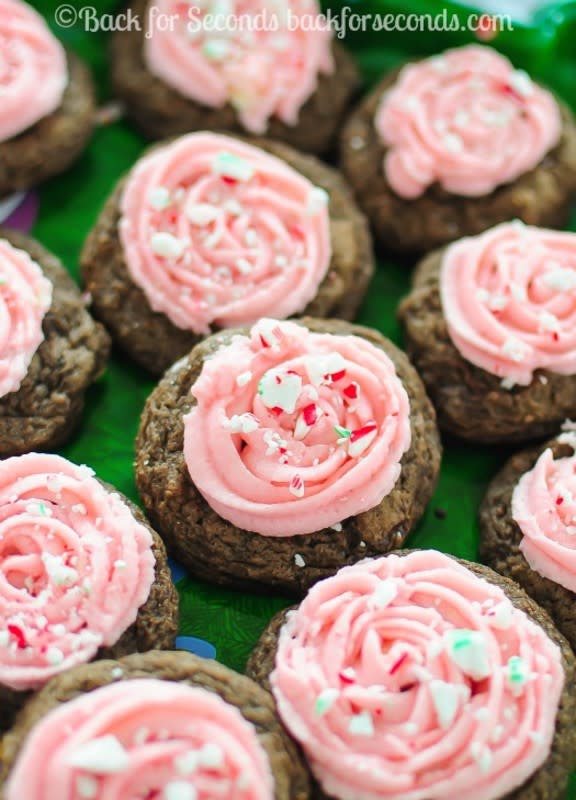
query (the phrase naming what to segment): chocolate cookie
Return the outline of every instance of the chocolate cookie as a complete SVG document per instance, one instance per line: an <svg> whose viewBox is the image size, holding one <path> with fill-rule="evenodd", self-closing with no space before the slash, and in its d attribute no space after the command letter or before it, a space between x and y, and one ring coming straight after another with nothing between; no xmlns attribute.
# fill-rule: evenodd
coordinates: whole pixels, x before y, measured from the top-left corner
<svg viewBox="0 0 576 800"><path fill-rule="evenodd" d="M544 444L518 453L511 458L494 478L488 489L479 511L479 518L481 535L480 550L481 559L498 572L515 580L551 615L560 630L575 649L576 645L576 622L573 611L575 598L575 593L550 576L555 573L554 562L550 573L550 560L543 562L538 571L529 564L523 549L530 540L523 543L524 534L513 513L512 499L519 481L533 469L545 451L550 450L556 465L559 459L570 459L575 453L574 440L564 434ZM538 500L532 489L532 496L537 505L533 510L534 515L542 519L548 514L551 522L564 513L568 515L567 520L559 523L564 531L570 528L571 501L569 493L569 485L560 480L556 486L556 493L553 484L549 482L549 493L545 496L539 493ZM557 568L561 569L563 552L567 571L571 569L571 554L569 549L559 548L557 552L551 551L558 561ZM551 536L550 547L555 547ZM548 576L539 573L543 569Z"/></svg>
<svg viewBox="0 0 576 800"><path fill-rule="evenodd" d="M380 138L375 126L375 118L383 99L397 84L402 70L397 69L385 77L358 106L342 129L340 151L342 168L355 192L360 205L371 220L375 236L382 248L415 258L464 236L477 234L503 221L518 218L532 225L556 228L564 227L568 221L572 199L576 190L576 128L572 114L563 103L559 103L562 130L558 141L534 166L515 178L477 196L448 190L437 179L417 196L402 196L393 189L384 166L391 149ZM504 158L504 145L499 140L501 129L496 125L484 131L486 151L471 156L479 172L492 162L495 152ZM432 92L430 96L432 105L414 125L416 140L435 137L433 104L440 94ZM483 99L478 100L464 87L462 96L457 96L464 121L482 109L488 90L483 88ZM466 122L462 122L462 130L457 128L450 135L460 138L448 140L454 145L467 138ZM416 156L410 156L417 178L430 167L427 160L423 166ZM517 130L511 141L512 154L507 161L513 161L520 150ZM463 61L465 74L475 76L467 56ZM490 76L487 70L477 74L489 82ZM420 83L423 92L430 90L423 78ZM457 158L460 154L447 151L447 158ZM455 75L450 69L446 74L448 82ZM431 144L433 153L444 146ZM448 132L451 120L446 120ZM406 109L410 99L406 95ZM396 133L391 127L390 137Z"/></svg>
<svg viewBox="0 0 576 800"><path fill-rule="evenodd" d="M564 797L573 759L576 700L573 687L576 665L573 652L548 615L513 581L484 566L428 551L400 551L344 570L313 588L300 607L279 612L264 632L247 665L247 674L275 695L279 715L289 729L299 721L297 740L305 735L309 721L303 718L312 673L318 697L311 703L316 722L304 746L309 763L324 787L331 783L330 792L316 783L310 796L318 800L357 796L335 782L366 781L363 797L379 797L378 788L396 781L394 795L399 800L419 788L422 796L447 797L462 785L471 797L522 800ZM493 766L509 740L506 728L519 735L522 695L530 682L523 658L509 655L517 650L516 636L525 657L531 659L535 650L547 653L547 677L536 675L530 701L548 715L550 745L531 755L524 754L523 772L529 777L518 778L519 748L512 757L498 759L498 773L490 777ZM494 688L490 676L497 667L477 660L484 646L475 633L477 616L490 620L483 628L491 639L491 659L500 647L505 679ZM294 698L286 680L293 673L292 648L301 660L296 685L301 686L303 704ZM540 747L543 741L535 728L531 733L524 727L528 747ZM482 710L498 694L497 718ZM464 598L467 586L479 602L465 609ZM389 732L381 749L372 747L372 737ZM320 742L324 727L329 728L330 746L322 751ZM403 639L402 625L410 619L410 633ZM459 580L449 584L450 573L459 568ZM453 757L459 766L442 773ZM458 682L458 693L450 693L450 680ZM328 653L328 641L343 642ZM360 764L370 763L370 781ZM347 735L345 718L355 714ZM462 652L475 650L471 662ZM401 648L402 641L411 643L408 651ZM370 688L379 689L379 696L370 695ZM403 617L400 612L403 606L411 610ZM448 630L461 624L468 630ZM458 602L458 612L452 609L453 598ZM471 690L462 693L462 680ZM422 695L431 691L432 703ZM317 614L322 623L313 627ZM343 663L356 665L338 670ZM405 593L403 580L412 590ZM411 567L401 565L409 557ZM481 606L482 595L490 600ZM435 664L440 657L449 663ZM398 558L393 567L385 563ZM467 759L478 767L474 772ZM438 583L437 603L433 598ZM388 749L396 758L387 758Z"/></svg>
<svg viewBox="0 0 576 800"><path fill-rule="evenodd" d="M60 261L37 242L22 234L5 229L0 229L0 239L29 254L52 285L52 302L44 317L42 325L43 340L36 351L18 390L0 397L0 456L4 457L34 450L49 450L57 448L69 438L81 419L85 393L89 386L103 373L110 349L110 340L102 325L94 321L88 312L78 289Z"/></svg>
<svg viewBox="0 0 576 800"><path fill-rule="evenodd" d="M185 96L152 73L144 59L145 33L149 17L147 10L149 6L148 0L133 0L129 9L143 21L142 30L115 33L112 42L112 79L116 93L125 105L130 118L147 137L154 139L161 139L197 130L222 130L240 134L254 131L247 129L240 118L239 113L229 102L223 102L216 108L201 104ZM344 114L359 84L359 73L351 57L340 44L334 43L332 47L333 70L331 74L319 73L317 89L300 109L294 124L287 124L275 116L271 117L267 128L261 131L271 138L285 142L300 150L317 154L325 153L331 147ZM159 37L163 33L152 27L151 37ZM195 77L188 75L188 83L193 86ZM258 92L256 88L250 94L253 101Z"/></svg>
<svg viewBox="0 0 576 800"><path fill-rule="evenodd" d="M173 300L164 299L164 311L152 310L149 297L135 281L128 266L126 252L119 233L122 197L128 181L124 178L111 195L85 244L81 258L82 273L85 286L92 296L94 314L103 321L120 347L139 364L158 376L212 330L236 325L219 326L213 319L218 317L218 306L215 311L200 312L205 320L202 335L191 330L193 314L183 309L177 326L173 320L175 308L182 302L183 291L175 288ZM317 272L324 248L331 251L323 277L309 287L308 296L313 298L306 306L300 305L299 312L321 317L354 318L362 301L374 270L371 238L365 218L356 206L347 186L338 173L310 156L303 155L282 144L258 139L251 142L241 139L243 151L247 142L277 157L328 194L329 242L322 244L318 239L324 232L313 231L306 255L309 270ZM217 251L201 251L202 239L196 239L189 253L212 266L200 268L194 263L187 279L213 281L206 294L208 300L222 292L241 290L247 293L237 301L232 319L245 314L246 303L257 296L259 313L249 321L254 321L260 316L276 316L276 309L292 292L292 286L282 290L281 297L274 297L275 266L266 264L266 259L271 258L269 243L263 242L261 251L245 251L247 246L238 239L233 224L237 212L234 199L222 200L213 206L218 213L219 204L232 209L230 218L224 217L234 242L222 256L224 266L217 264ZM221 143L229 148L240 140L197 134L164 147L166 155L176 147L199 148L200 138ZM278 210L277 227L287 247L291 247L288 220ZM285 256L280 253L274 259L283 258L285 263L277 268L287 276L296 268L297 255ZM266 221L253 209L254 226L265 240L269 234ZM251 252L263 259L265 264L259 264L254 282L246 270L250 268ZM267 213L270 217L283 199L281 194L271 199ZM226 192L233 192L235 179L224 176L233 185L222 183ZM263 295L268 289L263 281L270 278L270 301ZM185 220L195 238L198 229ZM217 273L220 269L229 271L221 279ZM142 168L142 160L130 175ZM235 271L237 261L244 272ZM289 214L296 219L298 210ZM185 216L177 207L178 216ZM173 224L166 218L165 225Z"/></svg>
<svg viewBox="0 0 576 800"><path fill-rule="evenodd" d="M0 730L9 727L15 713L32 693L55 675L78 664L100 658L117 658L135 652L173 648L178 626L178 596L171 577L164 544L137 507L111 487L98 481L87 467L78 467L58 456L32 453L0 462L0 488L3 520L11 522L15 533L0 544L0 569L6 585L26 590L26 597L19 597L17 605L7 592L0 613ZM30 535L18 534L18 525L29 525Z"/></svg>
<svg viewBox="0 0 576 800"><path fill-rule="evenodd" d="M328 496L317 512L275 499L277 510L267 522L267 531L276 519L282 530L263 535L246 530L225 520L209 504L192 481L184 452L185 417L196 404L191 390L205 367L214 368L213 355L224 351L241 331L225 331L202 342L185 358L168 371L150 397L143 412L136 444L136 479L142 502L170 549L191 574L211 582L242 587L271 586L283 591L299 592L348 563L398 547L420 519L437 483L441 452L434 412L416 373L403 353L376 331L338 321L305 319L299 324L312 333L331 334L344 338L354 334L387 356L396 371L394 379L410 406L399 414L392 398L394 380L380 390L383 401L396 409L389 420L391 425L409 426L412 441L406 451L398 446L399 427L388 432L389 450L390 464L384 459L366 468L362 496L357 500L358 487L343 499L326 477ZM291 441L301 451L299 436L305 436L301 421L280 416L285 445L272 432L266 434L271 460L260 479L291 457ZM375 480L369 469L376 470L380 481L394 471L385 496L380 492L372 504L365 502ZM347 428L336 427L337 433L323 430L335 447L346 447ZM307 498L305 484L292 479L286 498ZM196 468L203 471L204 457L191 439L190 454ZM333 424L329 403L339 404L338 398L326 395L324 419ZM357 393L368 398L371 379L362 374L365 385L360 384ZM266 508L254 503L254 518L245 524L256 525L257 513L266 516ZM373 367L369 353L358 351L358 363ZM357 435L369 434L363 441L370 442L377 433L366 425ZM251 393L252 389L243 372L236 384ZM370 509L360 514L350 510L355 502ZM318 453L326 469L330 470L329 454ZM274 430L272 421L262 412L262 424ZM227 461L230 470L237 469L231 452ZM260 468L251 464L245 474L258 473ZM322 410L309 408L307 413L320 417ZM348 378L342 377L340 385L346 392ZM287 529L298 531L299 535L283 535ZM298 362L296 344L292 361ZM278 482L290 479L278 474ZM283 323L283 331L294 323ZM376 419L385 411L378 409Z"/></svg>
<svg viewBox="0 0 576 800"><path fill-rule="evenodd" d="M502 377L487 371L465 359L455 345L449 333L440 293L440 273L447 249L430 254L418 266L414 275L412 292L400 303L398 314L404 330L406 349L426 386L437 411L440 428L465 440L482 444L524 442L553 434L564 420L576 411L576 376L556 373L547 369L537 369L528 385L508 385Z"/></svg>
<svg viewBox="0 0 576 800"><path fill-rule="evenodd" d="M277 721L271 696L250 680L217 663L182 652L152 652L77 667L54 679L24 707L14 727L3 739L3 757L0 772L0 799L11 800L17 787L10 783L16 779L28 790L27 800L37 800L49 796L23 771L19 761L27 759L40 730L53 723L56 714L65 715L88 704L92 691L96 719L90 714L90 723L98 725L99 733L119 742L114 750L139 756L137 769L127 760L115 773L123 773L126 783L145 785L145 790L166 791L165 797L192 797L194 788L218 790L226 780L230 791L235 792L231 780L238 782L236 792L245 791L249 797L271 796L278 800L306 800L309 796L309 779L298 750ZM96 775L104 784L112 775L91 767L83 753L83 786L96 786ZM113 695L122 692L121 707L133 702L130 719L114 716ZM153 742L159 739L169 752L155 755L152 763L145 751L154 752ZM87 717L77 713L72 726L81 728ZM103 723L97 713L108 706L108 719ZM166 717L162 732L158 727L163 711ZM67 746L59 735L57 746ZM129 740L126 725L135 736ZM47 757L44 750L38 752L38 757ZM140 692L138 682L147 689Z"/></svg>
<svg viewBox="0 0 576 800"><path fill-rule="evenodd" d="M69 51L68 58L69 81L64 93L61 107L18 135L5 141L0 141L0 197L29 188L64 171L81 155L91 136L94 124L95 104L95 91L89 70L78 57Z"/></svg>

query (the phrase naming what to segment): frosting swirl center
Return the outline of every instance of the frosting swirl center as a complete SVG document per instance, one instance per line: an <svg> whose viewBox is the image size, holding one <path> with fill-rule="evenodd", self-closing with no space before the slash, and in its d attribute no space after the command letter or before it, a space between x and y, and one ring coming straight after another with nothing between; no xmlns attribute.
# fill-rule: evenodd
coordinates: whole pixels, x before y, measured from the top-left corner
<svg viewBox="0 0 576 800"><path fill-rule="evenodd" d="M209 133L194 133L158 149L140 161L129 177L121 201L120 235L126 262L133 279L143 290L153 310L163 312L177 327L207 335L212 324L222 327L251 324L265 314L283 318L301 312L315 296L331 262L331 246L327 194L281 160L260 149L231 138Z"/></svg>
<svg viewBox="0 0 576 800"><path fill-rule="evenodd" d="M317 0L291 0L290 4L276 0L208 0L185 6L178 0L154 0L155 11L150 10L148 16L148 35L144 47L144 57L151 72L186 97L211 108L220 108L230 103L235 110L244 128L253 134L265 134L272 116L291 126L297 125L301 108L316 90L319 74L331 74L334 68L331 49L332 33L328 24L322 23ZM175 20L171 31L158 23L159 18Z"/></svg>
<svg viewBox="0 0 576 800"><path fill-rule="evenodd" d="M222 517L247 530L271 536L286 536L312 532L339 523L348 517L374 507L392 490L400 473L400 460L410 445L409 400L389 358L382 351L359 337L316 334L297 324L263 320L251 329L251 337L239 337L203 364L203 371L191 390L197 402L185 419L185 458L191 478L213 509Z"/></svg>
<svg viewBox="0 0 576 800"><path fill-rule="evenodd" d="M52 113L61 105L68 78L65 51L57 39L52 35L42 17L22 0L0 0L0 142L11 139L30 127L44 117ZM39 83L43 89L38 90Z"/></svg>
<svg viewBox="0 0 576 800"><path fill-rule="evenodd" d="M532 82L526 73L514 69L507 59L490 48L477 45L469 45L404 67L393 87L383 96L375 118L376 131L387 149L383 169L393 190L402 197L412 199L420 196L436 181L449 193L464 196L483 196L491 193L496 187L513 181L536 166L560 140L562 125L559 107L552 95Z"/></svg>
<svg viewBox="0 0 576 800"><path fill-rule="evenodd" d="M543 368L562 375L573 375L576 371L576 234L527 227L517 222L502 224L476 237L466 238L450 246L444 256L441 269L440 286L443 310L451 339L464 358L477 366L504 379L504 386L531 384L535 370Z"/></svg>
<svg viewBox="0 0 576 800"><path fill-rule="evenodd" d="M445 555L432 551L417 551L403 557L393 555L344 568L336 576L316 584L282 629L271 683L280 716L290 732L302 744L312 769L326 793L342 800L404 800L453 799L463 792L472 800L496 800L522 784L547 759L555 727L555 719L564 678L559 649L540 628L512 605L501 589L481 579Z"/></svg>
<svg viewBox="0 0 576 800"><path fill-rule="evenodd" d="M18 390L26 375L34 354L44 339L42 325L44 317L51 305L52 297L52 284L44 275L40 267L25 251L15 248L6 240L0 238L0 397Z"/></svg>
<svg viewBox="0 0 576 800"><path fill-rule="evenodd" d="M79 467L58 456L31 453L2 461L0 468L0 683L19 691L38 688L52 676L72 666L91 660L101 646L112 646L135 620L139 607L147 600L154 577L154 560L151 537L147 529L138 523L122 500L102 487L87 467Z"/></svg>
<svg viewBox="0 0 576 800"><path fill-rule="evenodd" d="M576 591L576 455L554 459L552 450L547 449L541 455L532 469L523 475L515 488L512 499L512 515L524 535L519 548L531 567L541 575L550 579L572 591ZM565 442L573 447L576 454L576 437L572 432L559 436L558 441Z"/></svg>
<svg viewBox="0 0 576 800"><path fill-rule="evenodd" d="M254 729L242 716L238 710L207 690L154 679L141 679L111 684L82 695L54 709L39 722L27 739L9 778L6 791L6 800L50 800L56 796L60 800L125 800L129 798L163 798L167 800L209 800L220 797L229 800L273 800L273 781L267 756L259 742Z"/></svg>

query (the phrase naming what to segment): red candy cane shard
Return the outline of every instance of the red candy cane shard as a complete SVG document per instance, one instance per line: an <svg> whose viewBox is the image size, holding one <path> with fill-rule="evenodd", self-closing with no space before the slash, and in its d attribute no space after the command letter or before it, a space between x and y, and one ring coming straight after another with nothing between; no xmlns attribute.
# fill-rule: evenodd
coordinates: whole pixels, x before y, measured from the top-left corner
<svg viewBox="0 0 576 800"><path fill-rule="evenodd" d="M303 479L299 474L295 474L292 479L289 488L290 493L298 498L303 497L305 488Z"/></svg>
<svg viewBox="0 0 576 800"><path fill-rule="evenodd" d="M8 624L7 627L8 632L16 639L16 642L19 649L23 649L27 647L27 640L23 630L18 625L12 624Z"/></svg>
<svg viewBox="0 0 576 800"><path fill-rule="evenodd" d="M345 377L346 373L346 369L342 369L342 370L324 375L324 380L333 382L333 383L338 381Z"/></svg>
<svg viewBox="0 0 576 800"><path fill-rule="evenodd" d="M370 422L359 428L352 431L350 436L351 442L355 442L367 436L374 431L376 431L378 427L376 422Z"/></svg>
<svg viewBox="0 0 576 800"><path fill-rule="evenodd" d="M359 384L356 382L352 382L342 390L345 397L351 400L357 399L359 395Z"/></svg>
<svg viewBox="0 0 576 800"><path fill-rule="evenodd" d="M309 426L313 426L317 421L319 417L319 413L320 409L315 403L312 403L303 408L302 413L305 423Z"/></svg>
<svg viewBox="0 0 576 800"><path fill-rule="evenodd" d="M404 664L408 657L408 653L405 652L394 664L389 671L389 675L394 675L400 668Z"/></svg>
<svg viewBox="0 0 576 800"><path fill-rule="evenodd" d="M351 457L357 457L363 453L369 446L375 438L378 430L378 426L376 422L372 421L359 428L352 431L350 437L350 444L348 452Z"/></svg>
<svg viewBox="0 0 576 800"><path fill-rule="evenodd" d="M342 682L347 684L351 684L355 683L356 679L356 672L352 667L348 667L339 671L339 678Z"/></svg>
<svg viewBox="0 0 576 800"><path fill-rule="evenodd" d="M302 409L302 411L297 420L294 431L294 437L296 440L300 440L304 439L323 413L322 409L315 403L310 403Z"/></svg>

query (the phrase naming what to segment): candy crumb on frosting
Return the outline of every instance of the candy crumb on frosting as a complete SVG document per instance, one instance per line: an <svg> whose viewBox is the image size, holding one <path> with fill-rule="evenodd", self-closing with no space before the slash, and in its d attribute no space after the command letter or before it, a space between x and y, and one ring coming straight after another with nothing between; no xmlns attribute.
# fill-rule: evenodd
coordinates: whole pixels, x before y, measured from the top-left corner
<svg viewBox="0 0 576 800"><path fill-rule="evenodd" d="M560 649L537 624L512 604L502 590L449 557L434 551L415 551L409 554L362 561L315 585L296 611L289 612L280 634L271 684L281 719L302 747L314 774L325 793L341 800L410 800L450 800L463 791L470 800L497 800L521 786L545 761L550 751L564 678Z"/></svg>
<svg viewBox="0 0 576 800"><path fill-rule="evenodd" d="M205 361L201 374L191 390L196 403L184 419L185 433L184 452L191 479L212 507L221 517L244 529L271 536L286 536L311 532L328 527L341 532L343 520L374 507L393 489L400 473L400 461L411 442L409 399L389 357L380 349L360 337L314 333L295 323L264 319L251 328L250 336L236 336ZM295 564L303 567L301 555L296 555Z"/></svg>
<svg viewBox="0 0 576 800"><path fill-rule="evenodd" d="M60 704L39 721L27 738L8 779L5 791L6 800L71 800L87 800L105 797L109 800L124 800L128 797L161 797L165 800L210 800L216 796L239 800L273 800L274 783L268 759L252 725L245 720L237 708L224 701L220 696L202 688L153 679L141 679L107 685Z"/></svg>

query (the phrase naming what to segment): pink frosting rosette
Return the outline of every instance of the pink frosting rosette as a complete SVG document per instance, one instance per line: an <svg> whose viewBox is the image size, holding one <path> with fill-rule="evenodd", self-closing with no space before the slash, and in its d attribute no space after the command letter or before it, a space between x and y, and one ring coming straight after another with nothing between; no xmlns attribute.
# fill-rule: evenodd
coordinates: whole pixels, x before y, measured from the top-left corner
<svg viewBox="0 0 576 800"><path fill-rule="evenodd" d="M473 197L488 195L500 185L512 182L537 166L546 154L559 143L562 125L559 107L552 95L532 82L525 72L515 69L505 57L485 46L469 45L404 67L392 89L384 94L375 118L376 131L387 149L383 168L390 185L399 196L411 199L421 196L429 186L437 182L450 193Z"/></svg>
<svg viewBox="0 0 576 800"><path fill-rule="evenodd" d="M338 529L342 520L376 507L393 488L400 474L402 458L411 443L409 399L391 361L383 351L360 337L313 333L297 323L262 320L252 328L250 336L239 336L204 362L202 371L191 391L197 402L184 420L184 453L191 480L217 514L240 528L264 535L282 537L314 532L334 525Z"/></svg>
<svg viewBox="0 0 576 800"><path fill-rule="evenodd" d="M512 498L512 515L523 535L520 545L520 549L532 569L542 576L549 579L576 593L576 455L555 459L551 449L546 449L538 459L533 468L522 476L515 489ZM576 436L573 432L560 435L557 440L571 445L576 452Z"/></svg>
<svg viewBox="0 0 576 800"><path fill-rule="evenodd" d="M319 75L332 73L334 68L331 49L332 33L328 25L320 18L318 0L203 0L193 3L183 3L179 0L152 0L148 10L144 56L148 70L185 97L211 108L222 108L228 103L233 106L244 128L255 135L267 132L270 117L276 117L289 126L297 125L301 108L317 89ZM160 19L173 19L173 25L160 25Z"/></svg>
<svg viewBox="0 0 576 800"><path fill-rule="evenodd" d="M51 305L52 297L52 284L44 275L40 267L25 251L15 248L6 240L0 238L0 398L19 389L36 351L44 339L42 325L44 317Z"/></svg>
<svg viewBox="0 0 576 800"><path fill-rule="evenodd" d="M13 138L59 108L68 82L68 74L65 51L57 39L52 35L42 17L27 4L18 0L0 0L0 143Z"/></svg>
<svg viewBox="0 0 576 800"><path fill-rule="evenodd" d="M211 800L216 797L231 800L274 800L274 784L267 756L252 727L236 708L208 690L155 679L137 679L108 685L78 697L52 710L36 725L26 741L9 778L5 792L6 800L86 800L126 800L130 798L165 798L169 800Z"/></svg>
<svg viewBox="0 0 576 800"><path fill-rule="evenodd" d="M535 370L544 369L563 375L576 374L576 234L528 227L519 222L502 224L478 236L463 239L449 246L443 258L440 279L440 287L443 310L450 336L455 346L466 360L503 379L504 385L530 385Z"/></svg>
<svg viewBox="0 0 576 800"><path fill-rule="evenodd" d="M402 557L393 555L347 567L313 587L298 609L291 613L280 634L272 687L281 719L302 746L315 775L326 793L340 800L454 800L464 796L470 800L497 800L517 788L544 763L550 751L564 678L559 648L521 611L514 607L501 589L480 578L444 554L433 551L417 551Z"/></svg>
<svg viewBox="0 0 576 800"><path fill-rule="evenodd" d="M91 660L101 646L112 646L135 620L140 606L147 600L154 577L154 560L150 532L135 520L130 510L118 495L106 491L87 467L77 466L58 456L32 453L0 461L0 683L18 691L38 688L54 675L75 665Z"/></svg>
<svg viewBox="0 0 576 800"><path fill-rule="evenodd" d="M222 327L251 324L265 314L282 318L302 311L315 296L331 262L331 246L327 194L281 160L257 148L230 137L203 132L191 134L156 150L141 160L129 176L122 197L119 230L127 267L135 283L143 290L152 309L164 313L177 327L206 335L213 324Z"/></svg>

